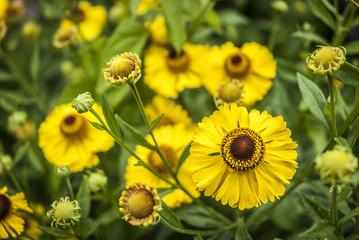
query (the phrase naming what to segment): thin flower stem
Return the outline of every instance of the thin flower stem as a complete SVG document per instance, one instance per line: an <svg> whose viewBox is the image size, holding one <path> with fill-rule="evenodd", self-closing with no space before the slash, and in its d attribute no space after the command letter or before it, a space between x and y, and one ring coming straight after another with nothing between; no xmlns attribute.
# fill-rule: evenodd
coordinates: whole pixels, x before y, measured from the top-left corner
<svg viewBox="0 0 359 240"><path fill-rule="evenodd" d="M102 126L114 139L117 143L129 153L137 159L141 164L142 165L152 173L159 178L172 186L174 186L174 184L155 171L140 158L132 149L117 136L109 129L108 128L102 119L93 108L90 108L90 112L99 120Z"/></svg>
<svg viewBox="0 0 359 240"><path fill-rule="evenodd" d="M332 75L328 75L329 94L330 99L331 115L331 123L332 137L338 137L336 122L336 116L335 101L334 84L334 80Z"/></svg>
<svg viewBox="0 0 359 240"><path fill-rule="evenodd" d="M198 234L202 236L208 236L224 232L233 228L237 227L238 224L236 223L231 224L226 226L225 227L213 230L199 230L187 229L183 229L177 228L173 226L165 220L166 219L161 218L161 222L167 227L172 230L179 233L191 235L195 235Z"/></svg>
<svg viewBox="0 0 359 240"><path fill-rule="evenodd" d="M337 201L337 194L338 188L336 183L332 185L331 190L332 197L331 208L331 219L334 226L337 226L338 222L338 218Z"/></svg>
<svg viewBox="0 0 359 240"><path fill-rule="evenodd" d="M22 187L21 187L20 183L17 178L11 170L11 168L9 171L1 159L0 160L0 164L1 164L3 169L4 169L5 174L9 174L8 175L13 183L16 189L20 192L24 192Z"/></svg>
<svg viewBox="0 0 359 240"><path fill-rule="evenodd" d="M68 175L67 177L66 175L65 180L66 184L69 191L70 195L73 201L75 198L75 197L72 186Z"/></svg>
<svg viewBox="0 0 359 240"><path fill-rule="evenodd" d="M357 3L353 0L349 0L352 4L358 8L359 8L359 4Z"/></svg>
<svg viewBox="0 0 359 240"><path fill-rule="evenodd" d="M151 135L152 138L156 147L156 150L163 162L166 168L173 178L177 177L176 176L175 173L167 160L163 154L162 150L160 148L152 131L150 127L150 123L144 108L140 95L134 82L129 82L129 86L130 86L139 108L142 116L150 135Z"/></svg>

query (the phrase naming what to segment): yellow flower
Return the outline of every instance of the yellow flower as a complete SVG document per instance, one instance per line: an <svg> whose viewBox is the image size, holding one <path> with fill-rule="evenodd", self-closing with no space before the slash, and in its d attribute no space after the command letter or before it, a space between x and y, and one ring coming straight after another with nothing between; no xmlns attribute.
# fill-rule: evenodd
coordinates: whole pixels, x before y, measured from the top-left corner
<svg viewBox="0 0 359 240"><path fill-rule="evenodd" d="M275 77L276 73L276 63L273 58L273 56L266 47L254 42L246 43L240 48L235 47L232 42L228 42L219 47L217 46L211 48L211 53L209 54L207 68L205 77L203 84L212 95L215 95L219 87L227 81L235 79L239 80L243 85L243 91L244 105L249 106L262 99L271 87L272 83L271 79Z"/></svg>
<svg viewBox="0 0 359 240"><path fill-rule="evenodd" d="M88 168L98 164L99 163L99 159L95 152L107 151L113 146L114 142L113 138L109 136L106 132L99 130L92 126L88 121L98 122L96 118L89 112L81 114L78 114L76 110L71 107L71 103L63 104L55 108L53 111L40 126L39 131L39 145L42 149L47 160L52 163L57 167L64 166L68 166L72 172L82 171L84 168ZM101 107L95 103L93 106L94 110L103 117Z"/></svg>
<svg viewBox="0 0 359 240"><path fill-rule="evenodd" d="M41 224L37 221L42 217L45 212L45 209L43 205L39 203L30 203L29 205L30 207L33 211L34 215L36 215L36 219L33 217L25 217L25 225L24 232L26 235L21 236L20 239L26 239L26 240L30 239L28 236L35 240L39 240L43 234L43 233L39 228L35 227Z"/></svg>
<svg viewBox="0 0 359 240"><path fill-rule="evenodd" d="M246 107L240 107L235 104L224 104L208 118L206 116L198 126L190 151L188 162L194 172L192 177L198 189L204 192L204 196L211 196L224 205L228 203L232 207L237 207L241 210L254 207L275 199L284 194L285 186L296 172L297 164L296 160L297 154L294 149L298 146L290 137L291 133L282 117L273 117L265 111L261 113L257 110L253 110L248 114Z"/></svg>
<svg viewBox="0 0 359 240"><path fill-rule="evenodd" d="M0 238L3 239L10 238L10 236L14 238L19 235L24 231L25 220L21 217L21 213L17 211L19 210L28 211L26 212L32 213L32 209L29 207L24 195L24 193L18 193L12 196L6 195L7 189L5 185L0 191Z"/></svg>
<svg viewBox="0 0 359 240"><path fill-rule="evenodd" d="M346 183L350 183L352 180L352 176L355 172L358 167L358 159L352 153L351 149L341 146L336 145L333 150L329 150L321 154L315 159L316 167L320 172L321 179L332 184L339 183L339 184Z"/></svg>
<svg viewBox="0 0 359 240"><path fill-rule="evenodd" d="M78 5L74 7L71 13L71 18L75 20L72 23L73 25L78 27L79 37L80 39L84 39L88 41L92 40L98 37L101 32L106 20L107 15L105 7L100 5L96 6L91 6L90 2L84 1L80 1Z"/></svg>
<svg viewBox="0 0 359 240"><path fill-rule="evenodd" d="M5 21L6 20L0 19L0 41L3 39L7 31L7 27Z"/></svg>
<svg viewBox="0 0 359 240"><path fill-rule="evenodd" d="M154 90L159 94L168 97L177 98L178 94L186 88L196 88L201 86L203 69L208 51L208 47L199 45L192 45L188 43L184 43L181 55L177 57L173 48L169 50L165 48L157 46L152 46L148 51L145 56L144 64L145 68L145 73L144 80L148 86Z"/></svg>
<svg viewBox="0 0 359 240"><path fill-rule="evenodd" d="M193 134L182 124L178 124L173 126L169 125L156 129L153 132L157 140L158 144L173 170L175 170L179 159L184 149L190 142ZM131 184L139 181L146 182L156 188L168 188L170 185L157 177L145 168L142 166L134 166L138 162L134 157L130 157L125 176L126 184ZM156 171L171 182L175 183L169 172L168 172L159 155L155 152L147 148L141 146L137 146L136 153L139 157ZM179 171L178 178L181 183L189 193L197 197L199 196L199 193L195 191L195 185L191 179L192 172L189 170L189 166L185 160ZM183 203L191 203L192 199L180 189L177 189L168 194L162 199L166 204L172 208L179 207ZM153 143L152 139L149 135L146 139L151 143Z"/></svg>
<svg viewBox="0 0 359 240"><path fill-rule="evenodd" d="M151 8L153 8L160 3L160 0L142 0L140 4L137 9L137 13L140 14L142 14L146 12Z"/></svg>
<svg viewBox="0 0 359 240"><path fill-rule="evenodd" d="M36 22L32 21L25 22L27 23L23 25L22 30L22 34L26 37L30 38L34 38L37 37L40 31L40 27Z"/></svg>
<svg viewBox="0 0 359 240"><path fill-rule="evenodd" d="M152 39L154 43L160 44L164 44L167 43L167 36L166 21L164 17L162 16L155 18L155 19L150 26L150 30L151 38Z"/></svg>
<svg viewBox="0 0 359 240"><path fill-rule="evenodd" d="M318 74L322 75L329 74L333 74L333 71L335 71L339 70L340 66L345 63L346 60L345 55L345 49L343 48L327 46L319 46L321 47L314 51L311 55L307 57L306 61L308 68L314 72L314 74Z"/></svg>
<svg viewBox="0 0 359 240"><path fill-rule="evenodd" d="M164 115L161 120L158 124L157 127L168 125L174 125L180 123L184 124L186 126L192 126L192 121L190 117L188 115L187 111L183 109L181 105L176 105L175 103L164 97L156 95L152 100L151 104L145 106L145 110L148 115L149 119L152 121L154 120L163 114L165 114Z"/></svg>
<svg viewBox="0 0 359 240"><path fill-rule="evenodd" d="M158 210L161 210L161 200L158 195L156 189L149 185L137 182L129 186L126 186L127 191L123 191L121 197L119 200L120 209L119 207L120 212L124 214L124 219L134 226L141 226L146 227L152 224L156 224L158 222L159 218Z"/></svg>
<svg viewBox="0 0 359 240"><path fill-rule="evenodd" d="M78 32L78 31L75 25L69 20L66 19L62 21L59 28L55 33L53 40L53 45L57 48L62 48L72 43L74 40Z"/></svg>
<svg viewBox="0 0 359 240"><path fill-rule="evenodd" d="M24 8L22 0L0 0L0 19L13 20L18 18L22 16L24 12Z"/></svg>

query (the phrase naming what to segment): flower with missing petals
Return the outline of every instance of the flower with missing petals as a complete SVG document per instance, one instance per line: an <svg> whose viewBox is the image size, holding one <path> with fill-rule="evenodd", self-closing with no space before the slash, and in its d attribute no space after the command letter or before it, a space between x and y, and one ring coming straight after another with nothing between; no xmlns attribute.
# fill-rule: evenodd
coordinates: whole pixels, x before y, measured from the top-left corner
<svg viewBox="0 0 359 240"><path fill-rule="evenodd" d="M306 62L309 69L312 70L315 74L324 75L328 74L332 75L333 71L337 71L346 60L345 55L345 49L342 47L320 46L320 48L314 51L311 55L307 57Z"/></svg>
<svg viewBox="0 0 359 240"><path fill-rule="evenodd" d="M56 199L51 205L52 209L47 212L47 216L52 219L51 226L53 227L67 229L71 227L71 226L75 226L79 221L81 217L81 212L80 214L81 209L77 201L76 200L70 201L70 197L66 197L64 198L60 198L58 202Z"/></svg>

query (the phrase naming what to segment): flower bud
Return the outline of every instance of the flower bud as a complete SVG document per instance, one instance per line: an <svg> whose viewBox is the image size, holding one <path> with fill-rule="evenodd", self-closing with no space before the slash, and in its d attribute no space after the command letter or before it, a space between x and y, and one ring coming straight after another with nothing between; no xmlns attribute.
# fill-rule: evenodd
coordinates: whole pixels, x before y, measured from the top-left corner
<svg viewBox="0 0 359 240"><path fill-rule="evenodd" d="M91 191L93 192L97 192L103 188L107 183L107 178L102 170L97 169L97 171L95 172L89 172L88 183Z"/></svg>
<svg viewBox="0 0 359 240"><path fill-rule="evenodd" d="M120 55L115 57L114 57L107 63L108 67L104 71L104 76L106 80L116 87L122 84L124 84L128 81L132 81L137 82L140 76L141 72L141 60L137 54L129 53L124 53Z"/></svg>
<svg viewBox="0 0 359 240"><path fill-rule="evenodd" d="M56 172L57 176L62 177L67 177L69 176L71 172L69 167L67 166L61 166L56 168Z"/></svg>
<svg viewBox="0 0 359 240"><path fill-rule="evenodd" d="M275 11L280 12L284 12L282 13L288 12L289 8L287 3L285 1L281 0L274 0L276 1L272 2L271 6Z"/></svg>
<svg viewBox="0 0 359 240"><path fill-rule="evenodd" d="M86 93L79 94L72 102L72 107L76 109L77 112L81 114L82 113L88 112L92 107L94 103L94 100L90 92L84 92Z"/></svg>
<svg viewBox="0 0 359 240"><path fill-rule="evenodd" d="M36 38L38 35L40 31L40 29L39 25L32 21L28 21L22 28L22 33L25 37L30 38Z"/></svg>
<svg viewBox="0 0 359 240"><path fill-rule="evenodd" d="M345 55L345 49L343 48L327 46L320 46L320 48L314 51L311 55L307 57L306 61L308 68L315 72L314 73L314 74L325 75L327 74L332 75L334 70L335 71L339 70L340 66L345 63L346 60Z"/></svg>
<svg viewBox="0 0 359 240"><path fill-rule="evenodd" d="M67 229L71 227L71 226L75 226L78 221L79 221L81 217L80 213L81 209L77 201L76 200L70 201L70 197L66 197L64 198L60 198L59 201L55 200L51 205L52 209L47 212L47 216L52 219L51 226L53 227Z"/></svg>
<svg viewBox="0 0 359 240"><path fill-rule="evenodd" d="M0 175L11 169L12 165L12 159L9 155L5 154L1 154L0 157Z"/></svg>
<svg viewBox="0 0 359 240"><path fill-rule="evenodd" d="M331 150L325 152L321 154L315 159L316 167L319 171L322 180L334 184L336 183L341 184L350 183L352 180L352 175L356 170L358 166L358 159L352 154L351 149L346 147L337 145Z"/></svg>

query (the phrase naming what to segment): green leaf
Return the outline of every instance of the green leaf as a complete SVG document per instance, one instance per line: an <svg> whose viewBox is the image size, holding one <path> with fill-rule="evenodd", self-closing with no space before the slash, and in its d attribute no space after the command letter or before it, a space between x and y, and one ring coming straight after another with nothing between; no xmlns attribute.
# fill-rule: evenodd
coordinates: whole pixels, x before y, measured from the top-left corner
<svg viewBox="0 0 359 240"><path fill-rule="evenodd" d="M186 34L186 27L185 29L186 20L181 10L182 10L182 5L184 1L183 1L162 0L161 2L164 9L164 13L166 17L166 22L168 26L169 33L168 34L170 40L173 44L175 48L177 53L180 53L183 44L187 37Z"/></svg>
<svg viewBox="0 0 359 240"><path fill-rule="evenodd" d="M152 131L158 124L164 115L163 113L162 115L151 122L150 127L150 131Z"/></svg>
<svg viewBox="0 0 359 240"><path fill-rule="evenodd" d="M348 142L351 148L353 148L355 143L357 140L359 136L359 120L357 120L357 121L352 130L352 131L349 132L348 138Z"/></svg>
<svg viewBox="0 0 359 240"><path fill-rule="evenodd" d="M20 146L17 150L15 154L14 159L12 166L12 167L16 167L15 166L25 155L26 154L28 149L29 149L29 142L28 142L25 144Z"/></svg>
<svg viewBox="0 0 359 240"><path fill-rule="evenodd" d="M121 139L122 139L121 133L117 122L114 114L106 99L105 95L102 95L102 106L104 117L105 115L106 122L108 126L115 135Z"/></svg>
<svg viewBox="0 0 359 240"><path fill-rule="evenodd" d="M303 97L303 98L312 114L318 118L321 122L327 129L328 130L330 129L327 121L323 112L324 109L326 105L326 100L323 93L319 87L313 82L301 74L297 72L297 77L300 90Z"/></svg>
<svg viewBox="0 0 359 240"><path fill-rule="evenodd" d="M303 204L306 209L311 217L312 217L314 221L318 221L324 219L329 219L330 217L329 213L327 208L322 204L314 197L298 191L298 195L299 194Z"/></svg>
<svg viewBox="0 0 359 240"><path fill-rule="evenodd" d="M291 34L293 37L300 38L302 39L311 41L315 43L325 45L329 45L329 44L324 38L319 35L315 33L309 32L296 31Z"/></svg>
<svg viewBox="0 0 359 240"><path fill-rule="evenodd" d="M93 126L98 129L102 131L106 129L100 124L96 122L93 122L88 120L92 126Z"/></svg>
<svg viewBox="0 0 359 240"><path fill-rule="evenodd" d="M168 207L162 200L162 210L159 211L160 216L165 219L168 223L175 227L180 229L184 229L183 226L180 221L170 207Z"/></svg>
<svg viewBox="0 0 359 240"><path fill-rule="evenodd" d="M217 11L218 15L219 18L222 24L229 25L245 25L249 23L249 21L247 17L238 11L234 9L221 9Z"/></svg>
<svg viewBox="0 0 359 240"><path fill-rule="evenodd" d="M117 122L118 122L121 127L121 128L125 134L129 137L136 143L143 146L153 150L156 150L156 147L152 145L142 136L140 132L126 122L117 115L116 116Z"/></svg>
<svg viewBox="0 0 359 240"><path fill-rule="evenodd" d="M197 234L194 238L193 240L202 240L204 239L200 236L202 235Z"/></svg>
<svg viewBox="0 0 359 240"><path fill-rule="evenodd" d="M91 204L91 199L90 190L88 182L88 177L86 176L84 176L79 190L77 194L76 198L81 208L81 221L84 225L85 224L90 212Z"/></svg>
<svg viewBox="0 0 359 240"><path fill-rule="evenodd" d="M341 228L346 222L355 217L359 215L359 207L358 207L354 209L350 212L351 213L347 215L342 218L338 223L339 227Z"/></svg>
<svg viewBox="0 0 359 240"><path fill-rule="evenodd" d="M335 142L339 145L347 147L351 147L350 146L346 139L342 137L334 137Z"/></svg>
<svg viewBox="0 0 359 240"><path fill-rule="evenodd" d="M300 234L299 233L299 237L318 238L322 238L335 239L333 235L335 228L329 220L321 220L316 222L308 229Z"/></svg>
<svg viewBox="0 0 359 240"><path fill-rule="evenodd" d="M82 229L83 234L82 235L83 238L86 238L93 234L98 228L99 227L102 225L108 224L115 220L120 218L121 217L117 207L115 208L113 208L103 213L103 214L96 218L96 220L91 222L87 226Z"/></svg>
<svg viewBox="0 0 359 240"><path fill-rule="evenodd" d="M174 191L176 189L174 188L156 188L157 191L160 198L162 198L168 194Z"/></svg>
<svg viewBox="0 0 359 240"><path fill-rule="evenodd" d="M359 40L355 41L350 42L344 46L346 50L346 54L347 56L352 55L354 55L359 54Z"/></svg>
<svg viewBox="0 0 359 240"><path fill-rule="evenodd" d="M359 69L357 68L353 65L347 62L343 63L345 64L342 64L339 70L333 72L333 75L342 82L349 85L355 86L359 86Z"/></svg>
<svg viewBox="0 0 359 240"><path fill-rule="evenodd" d="M177 167L176 170L176 174L177 174L180 168L190 154L191 143L189 143L183 151L178 161Z"/></svg>
<svg viewBox="0 0 359 240"><path fill-rule="evenodd" d="M68 231L60 229L48 227L42 226L35 226L44 232L56 237L63 238L71 238L75 237L75 235L68 232Z"/></svg>
<svg viewBox="0 0 359 240"><path fill-rule="evenodd" d="M335 22L332 16L327 10L319 1L320 0L307 0L309 7L315 16L321 20L329 27L332 29L335 29Z"/></svg>
<svg viewBox="0 0 359 240"><path fill-rule="evenodd" d="M40 49L38 43L34 48L32 58L30 64L30 73L33 80L37 81L38 77L38 75L40 67Z"/></svg>

